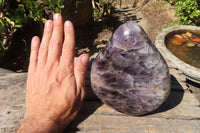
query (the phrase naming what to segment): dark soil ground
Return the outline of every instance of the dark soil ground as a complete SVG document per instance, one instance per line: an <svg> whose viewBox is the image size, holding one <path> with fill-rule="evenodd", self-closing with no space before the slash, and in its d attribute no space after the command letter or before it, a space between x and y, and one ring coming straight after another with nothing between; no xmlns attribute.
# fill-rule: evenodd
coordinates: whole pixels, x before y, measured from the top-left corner
<svg viewBox="0 0 200 133"><path fill-rule="evenodd" d="M123 23L130 21L136 22L140 24L144 29L147 33L152 41L153 43L157 35L162 29L162 26L172 24L176 18L174 13L169 4L159 9L160 2L159 0L154 2L151 1L146 3L140 3L140 2L136 5L134 5L134 1L130 0L126 0L122 2L121 9L118 2L116 5L116 11L110 16L109 16L105 22L101 22L89 24L84 28L80 29L76 28L76 56L77 56L83 53L89 53L92 59L96 56L98 51L102 49L107 43L112 35L112 34L117 27ZM25 25L22 29L17 31L14 36L11 47L4 56L0 58L0 67L8 69L17 72L25 72L27 71L29 59L31 38L36 35L42 38L41 28L39 24L31 21Z"/></svg>

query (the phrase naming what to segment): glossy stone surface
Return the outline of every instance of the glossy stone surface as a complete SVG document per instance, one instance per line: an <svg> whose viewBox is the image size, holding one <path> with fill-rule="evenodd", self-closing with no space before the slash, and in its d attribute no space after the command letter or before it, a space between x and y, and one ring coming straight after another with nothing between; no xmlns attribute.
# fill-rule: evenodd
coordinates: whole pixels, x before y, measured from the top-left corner
<svg viewBox="0 0 200 133"><path fill-rule="evenodd" d="M142 27L135 23L130 22L120 26L114 33L104 50L100 52L92 64L91 73L91 82L92 88L95 94L106 104L123 113L134 115L141 115L146 114L156 109L165 101L169 94L170 90L170 83L169 70L167 65L163 58L151 42Z"/></svg>

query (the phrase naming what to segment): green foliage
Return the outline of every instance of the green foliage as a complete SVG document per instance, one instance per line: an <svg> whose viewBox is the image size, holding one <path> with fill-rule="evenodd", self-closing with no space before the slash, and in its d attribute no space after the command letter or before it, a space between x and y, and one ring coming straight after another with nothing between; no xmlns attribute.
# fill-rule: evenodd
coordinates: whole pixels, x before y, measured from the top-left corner
<svg viewBox="0 0 200 133"><path fill-rule="evenodd" d="M61 12L61 9L64 8L64 4L62 4L66 1L64 0L41 0L44 2L52 9L53 9L54 13L58 13Z"/></svg>
<svg viewBox="0 0 200 133"><path fill-rule="evenodd" d="M5 5L5 0L0 0L0 8L3 8Z"/></svg>
<svg viewBox="0 0 200 133"><path fill-rule="evenodd" d="M29 19L30 18L31 18L35 21L45 21L43 17L44 15L44 5L43 5L38 2L31 0L23 0L22 2L24 6L28 12Z"/></svg>
<svg viewBox="0 0 200 133"><path fill-rule="evenodd" d="M19 5L14 9L9 9L8 4L9 1L1 0L0 1L0 55L7 49L9 45L10 45L9 40L11 40L13 35L17 28L20 28L22 25L27 19L26 12L23 5Z"/></svg>
<svg viewBox="0 0 200 133"><path fill-rule="evenodd" d="M200 24L200 4L199 0L167 0L167 2L168 2L174 6L176 13L179 19L181 24L186 25L195 25L199 26Z"/></svg>
<svg viewBox="0 0 200 133"><path fill-rule="evenodd" d="M105 18L105 16L106 16L110 15L113 10L115 9L114 4L114 2L117 0L100 0L98 1L92 0L93 8L93 16L95 21L99 21Z"/></svg>
<svg viewBox="0 0 200 133"><path fill-rule="evenodd" d="M182 0L175 3L177 4L175 4L177 15L180 20L183 23L181 24L188 25L199 25L200 23L200 7L198 3L197 4L197 0Z"/></svg>
<svg viewBox="0 0 200 133"><path fill-rule="evenodd" d="M25 6L19 5L18 6L16 9L11 9L8 13L7 11L4 18L7 18L5 19L10 20L6 22L9 23L11 27L19 28L22 27L22 24L27 21L28 17L26 13L26 11L24 7Z"/></svg>
<svg viewBox="0 0 200 133"><path fill-rule="evenodd" d="M0 55L10 46L12 39L13 35L16 31L17 29L22 27L24 23L26 23L28 19L33 19L34 21L38 21L41 23L45 22L46 20L45 8L47 8L52 11L50 12L56 13L61 12L61 9L64 8L64 1L66 0L37 0L0 0ZM72 0L68 0L70 1Z"/></svg>

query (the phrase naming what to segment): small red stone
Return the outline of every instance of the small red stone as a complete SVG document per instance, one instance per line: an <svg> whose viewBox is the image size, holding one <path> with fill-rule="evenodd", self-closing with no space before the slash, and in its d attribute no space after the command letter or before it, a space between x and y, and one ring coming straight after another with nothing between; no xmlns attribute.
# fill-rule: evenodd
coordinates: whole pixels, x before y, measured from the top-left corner
<svg viewBox="0 0 200 133"><path fill-rule="evenodd" d="M179 41L183 43L184 43L188 40L184 39L181 35L177 35L177 34L173 36Z"/></svg>
<svg viewBox="0 0 200 133"><path fill-rule="evenodd" d="M200 38L195 38L191 40L194 42L199 43L200 43Z"/></svg>

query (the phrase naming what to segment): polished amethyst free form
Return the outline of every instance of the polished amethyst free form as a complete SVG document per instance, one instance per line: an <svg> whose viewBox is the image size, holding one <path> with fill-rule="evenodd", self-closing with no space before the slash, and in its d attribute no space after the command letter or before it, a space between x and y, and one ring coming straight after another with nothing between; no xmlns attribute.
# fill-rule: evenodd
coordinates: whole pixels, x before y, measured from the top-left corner
<svg viewBox="0 0 200 133"><path fill-rule="evenodd" d="M165 61L161 55L152 43L145 32L142 27L135 23L130 22L122 25L116 30L104 50L100 52L92 64L91 73L91 82L92 88L95 94L106 104L123 113L131 115L142 115L151 112L156 109L165 101L169 94L170 90L170 83L169 70L167 65Z"/></svg>

